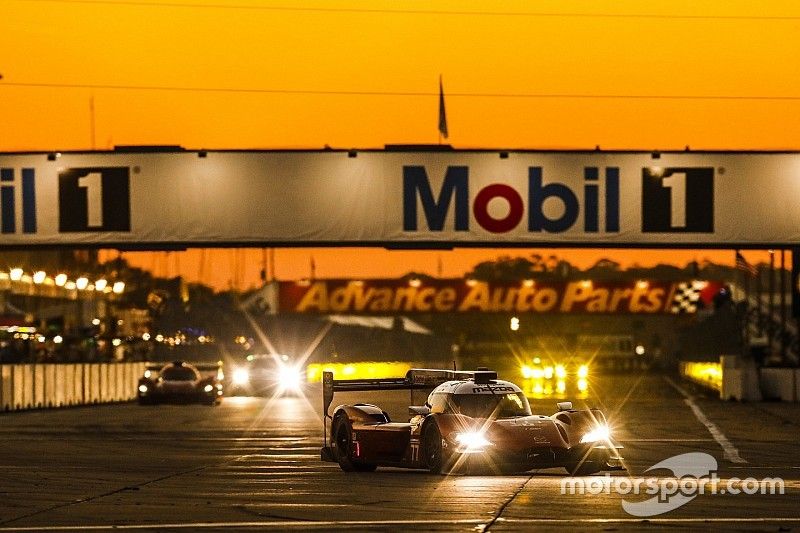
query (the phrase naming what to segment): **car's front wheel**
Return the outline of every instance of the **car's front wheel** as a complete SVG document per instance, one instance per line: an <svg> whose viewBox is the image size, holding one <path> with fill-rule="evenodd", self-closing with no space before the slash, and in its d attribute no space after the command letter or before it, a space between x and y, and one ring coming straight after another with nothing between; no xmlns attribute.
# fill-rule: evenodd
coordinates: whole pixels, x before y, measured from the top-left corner
<svg viewBox="0 0 800 533"><path fill-rule="evenodd" d="M351 431L346 421L342 418L338 418L334 428L334 436L336 447L336 451L335 456L341 469L346 472L371 472L376 470L377 465L353 460L350 456L350 452L352 445Z"/></svg>
<svg viewBox="0 0 800 533"><path fill-rule="evenodd" d="M423 435L423 450L425 459L425 463L430 472L440 474L446 474L450 472L451 464L451 455L444 444L441 433L436 423L434 422L428 424L425 428Z"/></svg>

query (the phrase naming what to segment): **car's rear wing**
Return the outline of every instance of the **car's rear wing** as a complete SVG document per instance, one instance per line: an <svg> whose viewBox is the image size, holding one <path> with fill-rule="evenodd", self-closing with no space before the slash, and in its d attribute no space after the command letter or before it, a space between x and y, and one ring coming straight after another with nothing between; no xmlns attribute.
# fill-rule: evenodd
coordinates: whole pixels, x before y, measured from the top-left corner
<svg viewBox="0 0 800 533"><path fill-rule="evenodd" d="M205 374L216 373L217 375L217 379L224 379L223 366L222 360L215 363L210 363L206 362L202 363L187 363L196 368L200 372ZM166 362L148 362L145 366L145 371L151 373L158 372L166 365L170 363ZM145 376L149 378L149 375Z"/></svg>
<svg viewBox="0 0 800 533"><path fill-rule="evenodd" d="M353 392L391 390L401 390L430 389L448 381L468 379L472 378L479 382L487 382L498 377L496 372L487 370L469 371L440 370L436 369L410 369L405 377L339 380L334 380L332 372L327 371L323 372L323 415L328 418L328 410L336 392Z"/></svg>

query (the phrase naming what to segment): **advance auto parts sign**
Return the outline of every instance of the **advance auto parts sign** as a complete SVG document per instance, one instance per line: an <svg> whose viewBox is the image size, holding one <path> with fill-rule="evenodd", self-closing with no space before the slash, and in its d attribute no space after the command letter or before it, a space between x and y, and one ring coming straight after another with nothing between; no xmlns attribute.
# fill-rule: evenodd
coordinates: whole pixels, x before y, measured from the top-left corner
<svg viewBox="0 0 800 533"><path fill-rule="evenodd" d="M349 313L358 314L490 312L537 313L638 314L670 314L691 313L713 306L713 298L725 287L721 282L701 281L671 282L652 281L624 282L600 282L582 281L562 282L528 281L517 284L491 284L460 279L449 279L424 282L419 281L381 280L354 281L350 280L326 280L291 282L279 282L279 311L293 313Z"/></svg>

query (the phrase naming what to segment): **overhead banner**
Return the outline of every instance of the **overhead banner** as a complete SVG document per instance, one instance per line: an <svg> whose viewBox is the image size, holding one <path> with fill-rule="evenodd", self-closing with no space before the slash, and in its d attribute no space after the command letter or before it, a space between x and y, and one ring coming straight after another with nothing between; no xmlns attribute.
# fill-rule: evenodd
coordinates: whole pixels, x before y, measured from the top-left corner
<svg viewBox="0 0 800 533"><path fill-rule="evenodd" d="M285 313L342 314L466 313L473 312L493 313L620 314L690 314L702 309L713 308L714 300L724 288L724 284L716 281L690 281L676 282L654 281L620 282L588 281L555 282L530 280L513 284L493 284L461 279L447 279L426 281L374 280L363 281L343 280L322 280L278 283L278 310Z"/></svg>
<svg viewBox="0 0 800 533"><path fill-rule="evenodd" d="M179 152L109 152L0 155L0 246L41 245L156 246L163 245L313 245L456 246L460 245L687 246L745 247L800 244L800 153L499 152L477 151L416 152L390 151Z"/></svg>

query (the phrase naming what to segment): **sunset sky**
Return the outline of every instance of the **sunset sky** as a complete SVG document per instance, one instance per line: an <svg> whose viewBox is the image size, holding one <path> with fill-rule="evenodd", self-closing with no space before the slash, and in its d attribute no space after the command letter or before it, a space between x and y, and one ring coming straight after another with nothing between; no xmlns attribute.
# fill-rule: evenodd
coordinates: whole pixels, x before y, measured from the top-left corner
<svg viewBox="0 0 800 533"><path fill-rule="evenodd" d="M450 144L458 148L542 148L673 149L800 150L800 4L793 2L706 1L480 2L475 1L401 2L394 1L120 0L1 0L0 11L0 151L106 149L118 144L176 144L189 148L380 147L388 143L437 143L438 78L444 76ZM441 258L444 275L459 275L478 261L504 254L529 255L531 250L459 250L452 252L404 252L303 249L277 251L276 264L279 278L306 277L313 255L318 276L394 276L412 269L436 273ZM256 283L261 265L261 250L237 251L208 251L201 266L199 250L178 254L125 254L140 266L208 278L217 286ZM644 264L701 259L732 262L730 251L569 251L561 255L582 267L602 257ZM234 265L248 264L238 275Z"/></svg>

